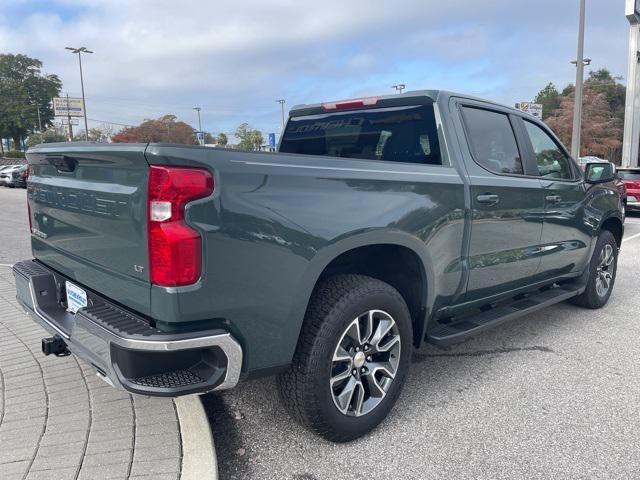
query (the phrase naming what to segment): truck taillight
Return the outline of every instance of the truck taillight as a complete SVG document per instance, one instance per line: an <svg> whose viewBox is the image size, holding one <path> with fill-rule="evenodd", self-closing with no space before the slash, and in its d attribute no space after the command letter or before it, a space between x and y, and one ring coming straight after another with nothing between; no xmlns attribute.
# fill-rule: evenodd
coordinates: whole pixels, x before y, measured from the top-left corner
<svg viewBox="0 0 640 480"><path fill-rule="evenodd" d="M202 258L202 241L199 232L188 225L185 220L185 205L194 200L208 196L213 193L214 183L212 174L207 169L164 166L151 166L148 184L148 240L150 280L153 284L170 287L193 284L200 278Z"/></svg>

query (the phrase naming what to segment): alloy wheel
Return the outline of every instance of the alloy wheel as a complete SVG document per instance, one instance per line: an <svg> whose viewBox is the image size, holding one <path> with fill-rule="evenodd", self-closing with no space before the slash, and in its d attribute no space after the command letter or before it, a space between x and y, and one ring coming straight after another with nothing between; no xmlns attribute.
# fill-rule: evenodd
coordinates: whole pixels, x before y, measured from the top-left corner
<svg viewBox="0 0 640 480"><path fill-rule="evenodd" d="M613 264L614 260L614 254L613 247L609 244L605 244L600 253L598 266L596 272L596 291L599 297L604 297L610 289L613 277L612 277L614 268Z"/></svg>
<svg viewBox="0 0 640 480"><path fill-rule="evenodd" d="M360 315L349 324L343 333L334 352L331 365L330 389L335 406L343 415L359 417L370 412L380 404L385 397L396 375L400 359L401 341L399 329L393 317L382 310L370 310Z"/></svg>

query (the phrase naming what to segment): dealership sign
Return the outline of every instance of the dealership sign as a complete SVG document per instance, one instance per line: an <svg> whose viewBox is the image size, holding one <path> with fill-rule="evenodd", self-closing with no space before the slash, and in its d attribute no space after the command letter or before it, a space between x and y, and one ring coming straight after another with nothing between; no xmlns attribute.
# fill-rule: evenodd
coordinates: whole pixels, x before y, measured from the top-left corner
<svg viewBox="0 0 640 480"><path fill-rule="evenodd" d="M542 119L543 108L542 104L533 103L529 102L521 102L516 104L516 108L521 111L529 114L537 118Z"/></svg>
<svg viewBox="0 0 640 480"><path fill-rule="evenodd" d="M82 98L68 97L59 97L53 98L54 114L55 116L72 117L80 117L84 116L84 112Z"/></svg>

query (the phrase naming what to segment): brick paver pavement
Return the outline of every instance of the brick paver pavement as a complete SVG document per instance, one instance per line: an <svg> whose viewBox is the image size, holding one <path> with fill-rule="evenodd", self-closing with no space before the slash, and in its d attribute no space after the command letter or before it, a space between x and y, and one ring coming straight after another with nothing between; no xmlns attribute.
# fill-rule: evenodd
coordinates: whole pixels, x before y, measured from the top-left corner
<svg viewBox="0 0 640 480"><path fill-rule="evenodd" d="M173 400L133 396L110 387L97 377L91 368L72 356L65 357L45 356L41 353L40 339L48 334L31 320L17 304L11 268L0 266L0 478L33 480L100 479L133 479L142 478L158 480L179 479L182 454L178 421Z"/></svg>

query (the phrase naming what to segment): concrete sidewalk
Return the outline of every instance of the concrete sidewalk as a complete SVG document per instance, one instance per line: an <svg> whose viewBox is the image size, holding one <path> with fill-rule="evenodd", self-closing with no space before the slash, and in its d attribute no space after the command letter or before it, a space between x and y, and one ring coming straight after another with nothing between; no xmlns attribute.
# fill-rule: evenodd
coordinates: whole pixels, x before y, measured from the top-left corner
<svg viewBox="0 0 640 480"><path fill-rule="evenodd" d="M40 341L47 333L30 319L17 304L11 268L0 267L0 477L4 479L128 479L142 478L158 480L179 479L182 466L182 448L178 419L174 402L168 399L133 396L110 387L97 377L92 370L72 356L60 358L42 355Z"/></svg>

